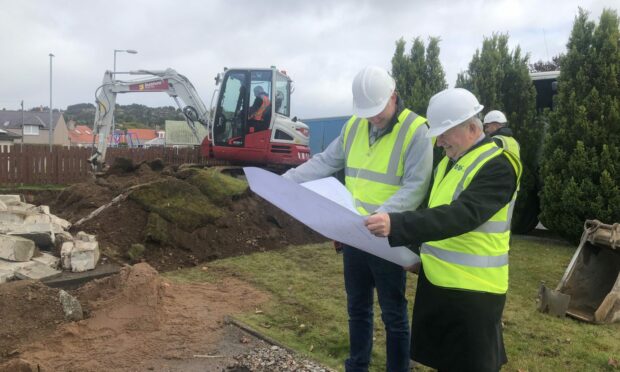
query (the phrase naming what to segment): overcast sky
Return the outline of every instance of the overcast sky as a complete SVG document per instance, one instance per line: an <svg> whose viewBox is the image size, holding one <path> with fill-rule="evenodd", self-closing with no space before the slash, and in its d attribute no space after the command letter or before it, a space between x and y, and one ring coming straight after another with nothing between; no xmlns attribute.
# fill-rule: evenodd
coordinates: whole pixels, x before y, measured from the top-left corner
<svg viewBox="0 0 620 372"><path fill-rule="evenodd" d="M225 67L266 67L274 65L287 71L296 84L292 100L292 114L304 118L349 115L351 105L351 79L365 65L378 65L390 70L396 41L403 36L409 50L413 37L440 36L441 60L450 86L454 86L457 74L465 70L475 51L481 47L483 38L495 32L509 33L511 47L519 46L534 60L547 60L564 51L579 5L590 12L590 19L597 21L604 8L620 9L620 0L520 0L452 0L314 1L277 0L248 1L120 0L0 0L0 108L18 110L22 99L26 108L50 105L50 62L49 53L53 53L53 107L63 109L72 104L94 101L95 90L100 84L105 70L113 70L114 49L136 49L138 54L117 53L117 71L173 68L190 79L208 106L214 87L214 76ZM165 93L121 94L116 102L122 104L139 103L151 106L175 105Z"/></svg>

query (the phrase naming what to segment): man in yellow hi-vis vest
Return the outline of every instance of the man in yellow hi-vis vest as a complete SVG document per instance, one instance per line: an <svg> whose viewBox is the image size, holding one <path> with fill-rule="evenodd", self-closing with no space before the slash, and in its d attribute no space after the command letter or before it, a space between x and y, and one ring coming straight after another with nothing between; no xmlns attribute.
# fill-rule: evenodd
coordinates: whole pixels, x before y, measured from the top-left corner
<svg viewBox="0 0 620 372"><path fill-rule="evenodd" d="M397 94L394 79L382 68L370 66L363 69L355 76L352 86L354 114L344 126L339 137L332 142L322 153L314 155L309 161L287 172L282 176L298 183L329 176L343 169L345 173L345 185L353 196L355 205L360 214L365 215L377 212L399 212L416 209L423 200L430 182L432 167L432 141L426 137L427 130L426 119L405 108ZM387 371L398 372L409 370L409 327L405 294L406 278L405 271L398 265L350 246L344 246L343 253L344 275L349 323L350 356L345 362L345 371L368 371L373 339L373 311L374 291L375 287L386 331Z"/></svg>
<svg viewBox="0 0 620 372"><path fill-rule="evenodd" d="M430 129L428 135L437 137L437 145L443 147L446 155L435 169L427 209L402 213L378 213L367 218L366 226L376 236L387 236L392 246L411 244L418 247L422 263L419 275L414 306L412 325L411 358L415 361L442 371L498 371L507 360L503 343L501 320L508 287L508 257L510 234L510 224L521 168L520 160L496 144L491 138L484 135L481 120L476 116L483 108L472 93L464 89L456 88L442 91L431 98L427 112Z"/></svg>

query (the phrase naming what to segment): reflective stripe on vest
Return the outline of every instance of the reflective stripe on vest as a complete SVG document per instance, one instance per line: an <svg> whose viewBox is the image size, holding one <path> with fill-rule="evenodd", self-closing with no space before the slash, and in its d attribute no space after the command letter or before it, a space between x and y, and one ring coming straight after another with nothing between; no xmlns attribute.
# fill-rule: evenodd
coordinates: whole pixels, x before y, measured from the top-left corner
<svg viewBox="0 0 620 372"><path fill-rule="evenodd" d="M421 246L421 256L425 273L430 282L437 286L493 293L506 293L508 286L508 257L510 233L510 222L516 196L516 191L512 199L491 218L476 229L458 236L438 241L427 242ZM466 154L448 171L447 167L449 159L445 158L441 161L437 168L429 202L429 208L452 203L467 188L476 174L487 162L496 157L508 155L493 142L480 146ZM514 168L518 179L521 171L520 163Z"/></svg>
<svg viewBox="0 0 620 372"><path fill-rule="evenodd" d="M354 116L348 121L344 134L344 147L346 163L345 170L345 184L353 196L355 205L359 212L365 215L373 212L401 187L403 172L403 159L416 131L427 120L406 109L401 112L391 132L380 137L371 145L369 144L368 131L371 124L366 120Z"/></svg>

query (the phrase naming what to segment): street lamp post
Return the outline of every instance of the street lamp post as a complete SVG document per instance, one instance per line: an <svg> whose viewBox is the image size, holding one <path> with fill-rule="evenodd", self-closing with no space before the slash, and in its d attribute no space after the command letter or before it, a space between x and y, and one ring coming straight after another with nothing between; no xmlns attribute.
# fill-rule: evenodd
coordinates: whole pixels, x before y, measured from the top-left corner
<svg viewBox="0 0 620 372"><path fill-rule="evenodd" d="M135 50L130 49L124 50L122 50L114 49L114 53L113 74L113 81L117 80L116 79L115 77L116 71L116 54L120 52L123 52L131 54L135 54L139 53ZM115 117L113 112L112 121L112 135L110 143L114 144L115 124Z"/></svg>
<svg viewBox="0 0 620 372"><path fill-rule="evenodd" d="M55 55L51 53L49 54L50 60L49 59L50 71L50 94L49 115L49 146L50 152L52 151L52 147L53 141L52 142L53 134L53 119L52 98L52 60L54 56Z"/></svg>

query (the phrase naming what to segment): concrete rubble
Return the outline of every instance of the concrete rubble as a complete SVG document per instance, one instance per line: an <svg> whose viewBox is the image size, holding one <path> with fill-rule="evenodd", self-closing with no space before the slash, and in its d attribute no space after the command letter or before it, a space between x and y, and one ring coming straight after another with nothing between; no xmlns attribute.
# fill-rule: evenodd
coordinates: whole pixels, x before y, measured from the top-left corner
<svg viewBox="0 0 620 372"><path fill-rule="evenodd" d="M51 214L49 207L44 205L37 206L24 202L22 195L0 195L0 284L15 279L47 279L58 275L64 270L75 272L81 272L94 269L99 261L100 253L98 243L95 236L81 231L74 236L68 231L71 226L70 222ZM47 252L60 252L60 258Z"/></svg>

